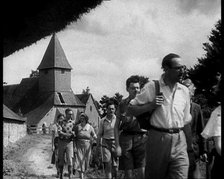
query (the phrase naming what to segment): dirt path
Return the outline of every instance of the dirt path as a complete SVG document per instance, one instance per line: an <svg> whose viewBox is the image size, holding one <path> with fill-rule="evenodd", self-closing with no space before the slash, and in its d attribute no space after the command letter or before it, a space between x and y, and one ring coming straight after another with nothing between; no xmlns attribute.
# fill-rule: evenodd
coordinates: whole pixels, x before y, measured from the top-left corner
<svg viewBox="0 0 224 179"><path fill-rule="evenodd" d="M30 164L31 171L32 170L36 176L55 176L56 172L56 170L55 166L51 164L51 140L50 136L45 136L33 147L28 149L27 153L24 154L24 159L25 157Z"/></svg>
<svg viewBox="0 0 224 179"><path fill-rule="evenodd" d="M51 145L51 135L37 135L28 135L8 149L4 149L4 179L23 179L27 178L32 179L40 178L51 179L56 178L56 170L55 165L51 164L51 158L52 154ZM103 178L102 171L92 168L87 171L87 177L85 177L89 179L98 178ZM76 175L71 178L76 179L80 177L77 171ZM66 178L67 171L67 167L65 167L64 172Z"/></svg>

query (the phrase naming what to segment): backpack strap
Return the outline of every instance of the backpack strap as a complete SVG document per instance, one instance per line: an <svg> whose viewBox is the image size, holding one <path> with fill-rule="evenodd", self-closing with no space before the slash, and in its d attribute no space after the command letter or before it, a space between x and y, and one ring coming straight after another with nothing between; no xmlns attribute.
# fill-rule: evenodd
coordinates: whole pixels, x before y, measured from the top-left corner
<svg viewBox="0 0 224 179"><path fill-rule="evenodd" d="M155 84L155 95L158 95L160 92L160 88L159 81L157 80L153 80Z"/></svg>

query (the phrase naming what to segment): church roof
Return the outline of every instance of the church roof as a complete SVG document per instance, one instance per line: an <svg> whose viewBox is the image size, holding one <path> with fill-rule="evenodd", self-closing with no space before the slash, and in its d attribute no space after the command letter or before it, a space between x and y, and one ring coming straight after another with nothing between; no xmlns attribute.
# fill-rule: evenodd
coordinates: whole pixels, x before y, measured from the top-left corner
<svg viewBox="0 0 224 179"><path fill-rule="evenodd" d="M53 106L53 104L52 104L54 96L53 95L49 95L51 96L47 96L49 97L45 99L44 103L39 106L33 110L26 114L25 115L29 120L27 122L28 125L38 124L38 123L47 113Z"/></svg>
<svg viewBox="0 0 224 179"><path fill-rule="evenodd" d="M40 70L44 69L59 68L71 70L72 68L69 63L66 57L63 49L56 35L54 33L53 35L46 50L42 60L40 64L37 69Z"/></svg>
<svg viewBox="0 0 224 179"><path fill-rule="evenodd" d="M21 121L25 122L26 120L26 118L22 117L15 113L5 105L3 103L3 117L9 119L14 120Z"/></svg>
<svg viewBox="0 0 224 179"><path fill-rule="evenodd" d="M23 79L22 79L21 83L16 85L9 85L3 86L3 103L7 106L14 111L18 111L19 108L21 108L22 112L24 112L23 109L24 105L21 104L23 103L29 108L31 107L32 101L36 101L36 99L34 100L35 97L38 91L38 78L25 78Z"/></svg>

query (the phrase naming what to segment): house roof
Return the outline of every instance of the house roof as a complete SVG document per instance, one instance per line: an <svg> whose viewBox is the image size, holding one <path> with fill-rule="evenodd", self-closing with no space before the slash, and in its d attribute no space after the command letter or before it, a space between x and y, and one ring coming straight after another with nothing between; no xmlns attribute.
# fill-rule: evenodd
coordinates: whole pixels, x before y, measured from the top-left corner
<svg viewBox="0 0 224 179"><path fill-rule="evenodd" d="M97 106L96 102L93 97L91 93L87 94L76 94L76 95L82 103L86 105L89 98L91 97L95 106L96 109L100 117L100 113Z"/></svg>
<svg viewBox="0 0 224 179"><path fill-rule="evenodd" d="M24 117L22 117L15 113L5 105L3 103L3 116L4 118L18 121L22 121L25 122L26 120L26 118Z"/></svg>
<svg viewBox="0 0 224 179"><path fill-rule="evenodd" d="M87 102L89 98L90 94L76 94L76 95L81 102L86 105Z"/></svg>
<svg viewBox="0 0 224 179"><path fill-rule="evenodd" d="M67 59L59 41L56 35L54 33L53 35L46 50L42 60L40 64L37 69L39 70L53 68L61 68L71 70L72 68L69 63Z"/></svg>
<svg viewBox="0 0 224 179"><path fill-rule="evenodd" d="M82 103L79 98L75 95L74 94L72 91L65 91L63 92L55 92L54 101L54 105L60 105L75 106L85 107L85 103Z"/></svg>
<svg viewBox="0 0 224 179"><path fill-rule="evenodd" d="M31 111L24 115L29 119L27 122L28 125L31 125L38 124L38 123L47 113L53 106L52 104L54 96L52 95L50 95L45 101L45 102L35 109Z"/></svg>

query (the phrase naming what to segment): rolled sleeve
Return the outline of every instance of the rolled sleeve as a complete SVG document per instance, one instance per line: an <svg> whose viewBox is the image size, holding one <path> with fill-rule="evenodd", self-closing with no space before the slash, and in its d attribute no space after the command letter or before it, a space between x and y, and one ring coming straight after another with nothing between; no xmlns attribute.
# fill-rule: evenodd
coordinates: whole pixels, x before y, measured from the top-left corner
<svg viewBox="0 0 224 179"><path fill-rule="evenodd" d="M154 83L150 81L151 82L149 82L146 84L145 85L142 89L139 95L138 93L135 98L130 101L130 104L133 105L142 105L152 101L153 97L153 96L151 95L155 93L155 89L154 85L153 87Z"/></svg>
<svg viewBox="0 0 224 179"><path fill-rule="evenodd" d="M187 124L191 122L192 118L191 114L190 113L191 104L190 103L190 97L189 92L186 92L186 106L184 112L184 124Z"/></svg>

